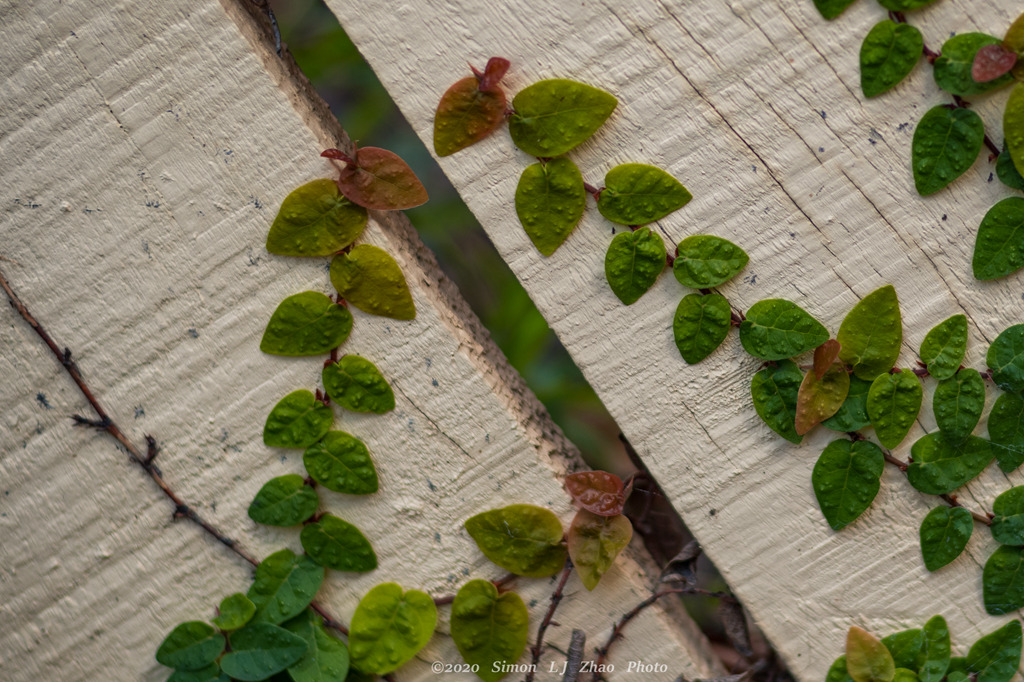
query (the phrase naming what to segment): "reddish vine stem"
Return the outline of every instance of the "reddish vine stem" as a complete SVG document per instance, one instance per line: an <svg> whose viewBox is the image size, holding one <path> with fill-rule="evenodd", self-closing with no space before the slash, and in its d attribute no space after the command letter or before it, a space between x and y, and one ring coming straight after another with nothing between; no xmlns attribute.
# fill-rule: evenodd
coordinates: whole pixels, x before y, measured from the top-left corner
<svg viewBox="0 0 1024 682"><path fill-rule="evenodd" d="M883 450L885 461L895 466L905 475L910 464L895 457L887 450ZM988 514L968 509L972 517L976 521L987 526L991 526L992 522L992 516ZM958 507L966 509L958 500L956 496L947 494L940 494L939 497L951 507Z"/></svg>
<svg viewBox="0 0 1024 682"><path fill-rule="evenodd" d="M551 623L555 612L563 596L563 591L573 567L572 560L568 556L559 581L551 596L550 605L538 629L535 643L531 650L531 667L525 677L525 682L533 682L535 671L542 655L544 634Z"/></svg>

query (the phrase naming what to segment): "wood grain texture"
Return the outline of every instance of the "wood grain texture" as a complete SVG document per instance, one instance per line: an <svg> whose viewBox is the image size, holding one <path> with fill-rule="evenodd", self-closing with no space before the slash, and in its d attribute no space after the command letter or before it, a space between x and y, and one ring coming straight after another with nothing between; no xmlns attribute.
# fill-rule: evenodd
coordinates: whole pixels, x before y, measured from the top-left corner
<svg viewBox="0 0 1024 682"><path fill-rule="evenodd" d="M694 193L694 201L657 225L670 244L702 232L731 239L749 252L751 263L737 280L719 289L742 311L762 298L783 297L800 304L834 332L856 300L887 282L896 285L906 329L901 364L910 366L929 328L954 313L966 313L972 325L967 364L981 368L989 342L1004 328L1021 321L1022 279L977 283L969 271L974 234L986 210L1010 191L992 179L985 153L951 188L925 199L915 194L908 161L914 125L926 109L951 100L937 89L924 61L895 91L866 102L860 93L857 57L861 39L886 12L874 3L858 2L833 23L821 19L810 0L581 1L563 4L524 0L502 7L475 1L416 3L387 0L369 5L327 1L429 147L436 101L446 86L495 54L512 60L505 82L511 95L539 78L572 78L606 89L619 97L620 106L598 135L570 154L592 185L619 162L652 163L668 170ZM833 435L820 429L794 447L761 425L750 402L749 382L759 363L743 353L736 335L701 365L687 367L672 344L672 313L685 291L668 273L634 306L621 306L603 279L603 259L613 228L591 208L566 244L549 259L536 252L516 219L512 201L519 173L530 161L503 132L470 149L440 160L444 169L712 558L800 679L821 679L843 645L845 631L853 623L883 634L945 614L960 651L1002 622L983 613L980 568L995 545L980 527L966 554L934 576L926 573L918 546L918 524L936 500L919 494L891 467L884 475L881 494L865 516L839 534L828 529L813 497L810 480L812 464ZM985 0L971 3L948 1L909 15L934 50L955 30L1001 34L1020 8ZM1006 477L993 465L961 495L975 508L989 508L997 493L1024 479L1018 471ZM976 109L996 132L1007 93L974 98ZM897 454L906 457L913 439L936 428L928 410Z"/></svg>
<svg viewBox="0 0 1024 682"><path fill-rule="evenodd" d="M259 557L299 542L296 530L256 527L245 512L256 491L272 476L302 472L300 453L263 446L262 425L274 402L292 390L317 386L321 359L275 358L258 352L259 337L277 302L301 290L331 291L324 260L270 256L262 246L276 208L292 187L330 172L318 151L349 142L324 106L273 52L251 17L232 1L90 4L49 1L0 4L4 95L0 110L0 264L15 288L59 343L71 346L88 383L133 439L153 433L162 449L158 462L168 482L209 519ZM89 408L47 350L15 312L4 304L0 319L0 669L3 680L165 680L169 672L152 658L161 639L178 621L211 617L219 598L248 587L250 568L188 523L173 522L167 501L106 435L72 427L69 415ZM470 578L498 576L462 528L463 520L483 510L525 501L548 506L567 523L573 513L558 476L580 465L577 454L506 362L401 214L374 214L365 239L395 254L409 281L420 316L410 323L359 314L344 350L370 357L393 382L398 408L386 415L337 414L336 426L365 440L381 474L381 492L359 499L321 491L325 509L358 524L377 550L381 568L364 576L330 575L321 602L345 622L369 587L390 580L437 595L450 594ZM620 661L635 658L673 663L663 679L712 675L719 670L694 624L669 611L652 611L615 653ZM572 627L603 628L649 593L642 553L632 553L588 596L574 577L551 642L564 650ZM397 676L402 680L435 679L429 661L459 661L443 621L440 635ZM545 609L550 580L519 582L535 623Z"/></svg>

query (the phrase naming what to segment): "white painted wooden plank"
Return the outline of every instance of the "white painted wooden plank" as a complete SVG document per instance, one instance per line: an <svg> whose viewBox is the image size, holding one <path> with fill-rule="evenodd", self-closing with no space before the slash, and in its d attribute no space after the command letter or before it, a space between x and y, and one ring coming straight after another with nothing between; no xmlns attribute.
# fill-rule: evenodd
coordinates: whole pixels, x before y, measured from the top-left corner
<svg viewBox="0 0 1024 682"><path fill-rule="evenodd" d="M317 385L319 360L275 358L258 352L261 329L284 296L308 289L330 291L324 262L270 256L262 246L276 207L291 188L329 172L318 151L339 143L340 128L273 54L239 4L197 0L179 3L67 3L51 0L0 7L0 72L5 94L0 110L0 268L58 342L69 345L100 400L136 441L152 432L163 450L158 462L171 486L258 557L299 542L295 530L256 527L245 512L257 489L272 476L302 471L298 455L262 445L262 425L273 403L290 390ZM210 617L219 598L248 587L249 567L187 523L172 523L169 503L106 435L72 427L68 415L89 411L83 399L27 325L5 304L0 318L0 676L5 680L163 680L169 673L152 658L162 637L181 620ZM503 358L402 215L375 215L365 238L395 254L409 280L420 315L409 324L355 313L357 324L344 350L372 358L396 387L398 407L386 416L341 414L337 426L361 436L372 451L382 480L380 494L357 499L322 491L326 508L360 525L378 552L381 568L364 576L329 576L321 602L346 622L362 593L389 579L439 595L451 593L470 578L499 576L460 526L472 514L515 502L543 503L568 521L572 512L558 475L579 465L577 455ZM574 577L550 641L564 649L572 626L581 626L600 642L615 618L649 594L642 553L633 552L589 595ZM659 679L710 675L719 670L693 623L655 609L635 625L614 658L663 662L670 667ZM441 635L398 675L401 680L435 679L428 662L459 660L442 622ZM550 580L522 580L534 623L546 607Z"/></svg>
<svg viewBox="0 0 1024 682"><path fill-rule="evenodd" d="M588 1L565 4L520 0L500 9L486 2L415 3L386 0L369 5L327 1L429 147L436 101L447 86L494 54L514 64L504 82L511 93L543 77L573 78L604 88L619 97L620 106L599 134L571 154L590 183L600 186L605 171L622 162L654 163L681 179L696 196L688 206L658 223L672 243L690 234L713 233L737 242L752 258L741 279L722 290L741 310L766 297L795 300L834 331L857 298L888 282L897 286L906 329L902 364L911 364L924 334L937 322L962 311L972 320L968 363L981 367L988 344L1004 327L1020 321L1021 278L981 284L970 276L970 257L977 225L988 208L1009 191L989 179L992 168L983 157L951 188L924 200L914 192L908 161L914 125L927 108L946 101L923 63L896 91L867 102L859 95L858 51L861 39L886 12L873 3L857 3L835 22L823 21L809 0ZM881 495L863 519L839 534L825 526L811 491L809 472L831 434L815 433L797 448L775 436L755 417L748 384L759 363L743 353L735 335L707 361L690 368L681 361L672 341L671 316L684 290L667 274L633 307L621 306L603 280L603 259L612 227L591 209L568 242L547 260L535 251L516 219L512 201L519 173L530 160L502 133L442 161L442 166L725 576L800 679L820 679L841 649L845 630L854 623L882 633L943 613L962 648L1001 622L983 613L980 567L994 546L985 532L977 532L966 555L936 575L926 573L919 552L916 528L934 499L917 494L894 470L885 472ZM969 3L946 1L911 16L933 50L953 31L978 30L1001 35L1020 7L991 0ZM962 496L987 509L997 493L1022 480L1020 472L1005 477L993 466ZM1003 93L975 100L990 129L998 132ZM926 417L897 453L906 456L911 441L935 423Z"/></svg>

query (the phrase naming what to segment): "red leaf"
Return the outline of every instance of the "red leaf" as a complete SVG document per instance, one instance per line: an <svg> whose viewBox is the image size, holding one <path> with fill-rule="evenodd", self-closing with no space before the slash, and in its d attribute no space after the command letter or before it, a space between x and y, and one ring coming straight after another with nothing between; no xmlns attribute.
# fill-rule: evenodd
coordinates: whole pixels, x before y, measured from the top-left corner
<svg viewBox="0 0 1024 682"><path fill-rule="evenodd" d="M621 514L625 503L626 497L622 480L616 475L601 471L589 471L567 475L565 481L565 487L569 494L580 507L594 514L602 516L615 516Z"/></svg>
<svg viewBox="0 0 1024 682"><path fill-rule="evenodd" d="M333 148L325 150L321 153L321 157L349 162L349 157L345 153L340 150Z"/></svg>
<svg viewBox="0 0 1024 682"><path fill-rule="evenodd" d="M480 80L473 76L460 80L448 89L442 97L435 116L434 133L434 145L436 153L440 156L448 156L485 138L503 123L506 106L506 98L504 92L495 84L490 90L484 90L482 85L487 79L487 73L481 75Z"/></svg>
<svg viewBox="0 0 1024 682"><path fill-rule="evenodd" d="M370 209L392 210L405 209L421 205L428 200L427 192L414 173L400 157L390 151L373 147L358 148L354 159L355 165L349 164L340 170L338 185L342 193L352 202Z"/></svg>
<svg viewBox="0 0 1024 682"><path fill-rule="evenodd" d="M985 83L996 79L1011 71L1017 63L1018 55L1000 44L993 44L980 48L975 56L972 66L971 76L974 81L980 83Z"/></svg>
<svg viewBox="0 0 1024 682"><path fill-rule="evenodd" d="M488 62L483 74L479 81L478 89L483 92L489 92L499 90L498 85L500 81L509 69L510 65L509 60L499 57L491 57Z"/></svg>
<svg viewBox="0 0 1024 682"><path fill-rule="evenodd" d="M838 357L841 347L838 341L831 339L815 349L813 359L813 370L819 382Z"/></svg>

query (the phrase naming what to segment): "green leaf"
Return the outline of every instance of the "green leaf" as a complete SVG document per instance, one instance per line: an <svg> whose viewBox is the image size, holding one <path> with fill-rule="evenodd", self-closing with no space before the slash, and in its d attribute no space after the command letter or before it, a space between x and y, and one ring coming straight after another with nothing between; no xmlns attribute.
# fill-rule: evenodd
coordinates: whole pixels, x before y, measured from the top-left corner
<svg viewBox="0 0 1024 682"><path fill-rule="evenodd" d="M852 4L856 0L814 0L814 4L824 18L830 20L835 18L841 14L844 10Z"/></svg>
<svg viewBox="0 0 1024 682"><path fill-rule="evenodd" d="M984 142L984 124L979 115L971 110L962 108L950 109L942 104L927 111L915 130L912 143L912 166L916 189L922 197L934 194L951 183L970 168L976 160Z"/></svg>
<svg viewBox="0 0 1024 682"><path fill-rule="evenodd" d="M218 659L225 646L225 637L209 625L200 621L190 621L179 624L163 641L156 652L156 659L161 665L182 670L198 670L206 667Z"/></svg>
<svg viewBox="0 0 1024 682"><path fill-rule="evenodd" d="M260 348L265 353L284 356L306 356L324 354L341 345L350 335L352 324L352 316L344 307L336 304L326 295L316 292L303 292L289 297L282 301L273 314L262 337Z"/></svg>
<svg viewBox="0 0 1024 682"><path fill-rule="evenodd" d="M673 272L677 280L685 286L701 289L714 287L724 283L742 271L749 261L748 255L738 246L727 240L712 235L694 235L684 239L678 244L677 255L673 264Z"/></svg>
<svg viewBox="0 0 1024 682"><path fill-rule="evenodd" d="M284 527L298 525L315 514L319 504L319 499L315 490L306 484L301 476L293 474L272 478L259 491L248 509L248 516L259 524Z"/></svg>
<svg viewBox="0 0 1024 682"><path fill-rule="evenodd" d="M230 682L230 678L221 672L219 665L216 662L198 670L177 670L168 678L166 682Z"/></svg>
<svg viewBox="0 0 1024 682"><path fill-rule="evenodd" d="M414 320L416 313L414 303L403 273L395 260L384 250L370 244L360 244L347 253L340 254L333 259L330 268L330 276L332 284L344 299L364 312L400 320Z"/></svg>
<svg viewBox="0 0 1024 682"><path fill-rule="evenodd" d="M996 174L999 180L1005 185L1013 189L1024 191L1024 177L1017 169L1009 152L1008 146L1004 145L1004 149L998 156L996 162Z"/></svg>
<svg viewBox="0 0 1024 682"><path fill-rule="evenodd" d="M973 369L965 369L958 372L954 377L941 381L936 388L933 399L933 409L939 429L954 438L964 438L970 435L979 422L984 409L986 392L984 381L978 371Z"/></svg>
<svg viewBox="0 0 1024 682"><path fill-rule="evenodd" d="M526 153L536 157L547 158L559 156L578 146L596 132L612 113L617 105L617 99L606 92L585 84L565 79L552 79L538 82L520 91L513 99L514 112L509 120L509 131L515 145Z"/></svg>
<svg viewBox="0 0 1024 682"><path fill-rule="evenodd" d="M645 227L632 231L622 232L615 236L609 246L605 261L605 270L606 278L615 295L626 305L632 304L651 288L666 265L666 251L662 237Z"/></svg>
<svg viewBox="0 0 1024 682"><path fill-rule="evenodd" d="M632 536L633 529L629 520L624 515L608 516L599 516L581 508L577 513L571 525L567 535L568 552L584 586L589 590L594 590L603 575L611 566L618 555L628 544Z"/></svg>
<svg viewBox="0 0 1024 682"><path fill-rule="evenodd" d="M835 431L847 433L856 431L871 424L866 407L868 393L872 382L861 379L854 375L850 375L850 386L846 399L836 414L823 422L824 426Z"/></svg>
<svg viewBox="0 0 1024 682"><path fill-rule="evenodd" d="M307 471L314 480L328 489L337 492L356 495L372 494L378 490L378 476L368 450L363 442L350 434L339 431L331 431L321 441L309 447L303 455L303 461Z"/></svg>
<svg viewBox="0 0 1024 682"><path fill-rule="evenodd" d="M464 585L458 592L452 605L451 618L451 636L462 657L467 664L480 666L476 675L487 682L494 682L507 674L501 670L504 665L516 663L526 647L528 636L528 610L521 598L512 591L499 595L497 589L491 582L484 580L473 580Z"/></svg>
<svg viewBox="0 0 1024 682"><path fill-rule="evenodd" d="M918 657L921 651L924 641L922 629L908 629L882 638L881 642L889 651L893 658L896 669L905 669L916 670Z"/></svg>
<svg viewBox="0 0 1024 682"><path fill-rule="evenodd" d="M565 563L566 549L562 544L563 530L559 518L549 510L531 505L517 504L475 515L464 523L467 531L487 558L499 566L514 574L530 577L547 577L560 571Z"/></svg>
<svg viewBox="0 0 1024 682"><path fill-rule="evenodd" d="M833 530L840 530L854 521L870 506L880 488L880 479L884 466L884 456L879 447L872 442L864 440L855 442L843 439L832 441L824 450L815 465L812 474L812 483L815 495L824 516Z"/></svg>
<svg viewBox="0 0 1024 682"><path fill-rule="evenodd" d="M879 0L879 4L890 11L899 12L911 11L922 8L936 1L937 0Z"/></svg>
<svg viewBox="0 0 1024 682"><path fill-rule="evenodd" d="M1006 491L999 495L994 502L993 511L995 515L992 519L991 530L994 539L1001 544L1017 546L1024 546L1024 486L1017 486Z"/></svg>
<svg viewBox="0 0 1024 682"><path fill-rule="evenodd" d="M893 682L919 682L918 674L911 670L899 667L895 669L894 674Z"/></svg>
<svg viewBox="0 0 1024 682"><path fill-rule="evenodd" d="M374 147L364 147L356 150L354 159L334 150L325 151L322 155L331 158L340 158L346 162L340 169L337 183L342 193L351 201L365 208L383 210L402 210L421 205L429 199L424 187L410 167L397 155L390 151Z"/></svg>
<svg viewBox="0 0 1024 682"><path fill-rule="evenodd" d="M962 507L951 507L940 505L929 512L922 522L919 533L922 553L926 569L930 571L935 571L954 561L963 551L973 531L973 519L971 513Z"/></svg>
<svg viewBox="0 0 1024 682"><path fill-rule="evenodd" d="M770 361L786 359L816 348L829 339L829 333L819 322L794 303L781 299L766 299L755 303L748 311L745 319L740 326L740 340L745 350L755 357Z"/></svg>
<svg viewBox="0 0 1024 682"><path fill-rule="evenodd" d="M923 392L920 380L911 370L902 370L895 374L882 374L876 378L869 389L866 408L880 443L887 448L895 448L908 434L919 414L923 397Z"/></svg>
<svg viewBox="0 0 1024 682"><path fill-rule="evenodd" d="M351 572L367 572L377 568L377 558L369 542L357 527L331 514L324 514L315 523L304 525L300 538L303 549L309 557L322 566L336 570Z"/></svg>
<svg viewBox="0 0 1024 682"><path fill-rule="evenodd" d="M911 451L913 459L907 470L908 479L912 486L924 493L940 495L950 493L975 477L986 467L993 457L992 449L986 440L973 436L961 441L938 432L926 435L915 442Z"/></svg>
<svg viewBox="0 0 1024 682"><path fill-rule="evenodd" d="M842 655L834 661L828 671L825 682L853 682L847 670L846 656Z"/></svg>
<svg viewBox="0 0 1024 682"><path fill-rule="evenodd" d="M999 387L1008 392L1020 394L1024 391L1024 324L1012 326L1004 330L992 343L986 357L986 361L992 372L992 379Z"/></svg>
<svg viewBox="0 0 1024 682"><path fill-rule="evenodd" d="M846 647L847 671L855 682L891 682L895 674L895 666L892 656L886 647L873 635L858 627L854 626L848 631Z"/></svg>
<svg viewBox="0 0 1024 682"><path fill-rule="evenodd" d="M487 137L503 123L506 106L506 96L499 86L486 91L479 90L480 81L474 76L470 76L455 83L443 94L435 114L433 139L435 152L442 157L450 155Z"/></svg>
<svg viewBox="0 0 1024 682"><path fill-rule="evenodd" d="M961 96L972 96L1003 87L1012 82L1012 76L1006 75L985 83L979 83L972 78L972 67L976 53L985 46L1001 44L1000 39L983 33L969 32L955 35L949 39L942 45L940 54L935 60L933 67L933 74L938 87L954 95Z"/></svg>
<svg viewBox="0 0 1024 682"><path fill-rule="evenodd" d="M981 280L992 280L1011 274L1024 267L1024 197L1008 197L996 203L984 216L978 230L972 262L974 278Z"/></svg>
<svg viewBox="0 0 1024 682"><path fill-rule="evenodd" d="M394 583L384 583L373 588L361 600L351 620L349 642L352 665L359 670L383 675L393 671L412 658L430 640L437 621L437 613L433 600L425 593L415 590L402 591L401 587Z"/></svg>
<svg viewBox="0 0 1024 682"><path fill-rule="evenodd" d="M978 682L1009 682L1017 671L1021 655L1022 633L1020 620L1011 620L998 630L981 638L971 647L967 657L967 672L975 674Z"/></svg>
<svg viewBox="0 0 1024 682"><path fill-rule="evenodd" d="M794 443L800 443L803 437L796 433L795 426L796 407L799 388L803 379L803 374L797 365L789 360L780 360L775 367L766 367L755 374L752 379L751 392L755 409L760 418L774 431L784 438Z"/></svg>
<svg viewBox="0 0 1024 682"><path fill-rule="evenodd" d="M1018 82L1014 87L1006 104L1003 117L1003 133L1012 160L1018 172L1024 176L1024 82ZM1018 66L1014 73L1020 77L1018 71L1022 67Z"/></svg>
<svg viewBox="0 0 1024 682"><path fill-rule="evenodd" d="M345 643L328 633L322 624L320 618L307 609L300 615L284 624L284 628L303 639L307 646L306 652L300 660L288 667L288 674L294 682L345 682L349 667L349 654Z"/></svg>
<svg viewBox="0 0 1024 682"><path fill-rule="evenodd" d="M221 660L222 670L232 678L248 682L262 680L284 670L302 658L307 649L306 642L300 637L280 627L267 623L254 623L232 634L230 639L231 649Z"/></svg>
<svg viewBox="0 0 1024 682"><path fill-rule="evenodd" d="M626 500L626 494L623 482L618 476L604 471L585 471L570 474L565 477L565 488L574 502L591 513L601 516L615 516L621 514Z"/></svg>
<svg viewBox="0 0 1024 682"><path fill-rule="evenodd" d="M613 222L630 226L645 225L656 221L686 205L692 198L691 194L678 180L659 168L642 164L631 163L615 166L605 176L605 188L600 192L597 203L600 213L607 219Z"/></svg>
<svg viewBox="0 0 1024 682"><path fill-rule="evenodd" d="M949 318L933 328L926 336L921 345L920 352L921 360L926 364L929 374L939 380L943 380L953 377L963 362L968 334L967 319L965 315L959 314Z"/></svg>
<svg viewBox="0 0 1024 682"><path fill-rule="evenodd" d="M543 255L550 256L567 238L576 226L583 214L586 201L586 193L584 181L578 167L568 158L561 157L529 166L523 171L516 189L515 202L517 216L534 245Z"/></svg>
<svg viewBox="0 0 1024 682"><path fill-rule="evenodd" d="M898 357L902 340L902 320L896 291L892 285L886 285L867 295L845 317L840 327L836 338L841 345L839 359L852 366L855 376L872 382L879 375L889 371L894 365Z"/></svg>
<svg viewBox="0 0 1024 682"><path fill-rule="evenodd" d="M1008 49L1012 50L1020 55L1024 55L1024 12L1013 21L1008 29L1004 37L1003 43Z"/></svg>
<svg viewBox="0 0 1024 682"><path fill-rule="evenodd" d="M1000 469L1007 473L1016 469L1024 462L1024 397L1009 393L1004 393L998 397L988 417L988 427L989 435Z"/></svg>
<svg viewBox="0 0 1024 682"><path fill-rule="evenodd" d="M861 86L865 96L869 98L883 93L895 86L909 74L922 56L923 36L919 30L908 24L885 20L875 25L865 38L860 49Z"/></svg>
<svg viewBox="0 0 1024 682"><path fill-rule="evenodd" d="M351 244L363 231L367 222L367 213L365 209L350 202L340 192L337 183L329 179L321 179L306 184L296 189L285 198L268 234L266 247L269 252L289 256L325 256L333 254Z"/></svg>
<svg viewBox="0 0 1024 682"><path fill-rule="evenodd" d="M924 642L916 666L920 682L940 682L945 675L950 663L951 648L949 631L945 619L940 615L936 615L927 622L923 628Z"/></svg>
<svg viewBox="0 0 1024 682"><path fill-rule="evenodd" d="M322 381L329 398L344 408L356 412L369 412L381 414L391 411L395 406L395 399L392 389L377 367L370 361L357 355L345 355L336 362L325 366L322 372Z"/></svg>
<svg viewBox="0 0 1024 682"><path fill-rule="evenodd" d="M303 448L315 443L328 432L333 422L333 411L315 398L314 394L306 390L298 390L287 395L278 402L269 414L264 427L263 438L265 444L272 447Z"/></svg>
<svg viewBox="0 0 1024 682"><path fill-rule="evenodd" d="M704 359L714 351L726 339L731 323L731 309L727 300L721 295L711 294L689 294L680 301L673 319L673 332L676 345L684 361L691 365Z"/></svg>
<svg viewBox="0 0 1024 682"><path fill-rule="evenodd" d="M253 583L246 596L258 607L254 620L263 623L279 624L301 613L310 603L319 589L324 577L324 569L307 556L297 556L290 550L284 549L268 556L257 567Z"/></svg>
<svg viewBox="0 0 1024 682"><path fill-rule="evenodd" d="M222 600L218 609L218 616L211 621L218 629L226 631L239 629L248 623L255 614L256 607L243 593L235 593Z"/></svg>
<svg viewBox="0 0 1024 682"><path fill-rule="evenodd" d="M815 426L836 413L840 408L848 395L850 384L850 375L841 364L834 362L827 369L820 380L813 370L806 374L799 389L796 410L795 424L796 432L801 435L806 434Z"/></svg>

